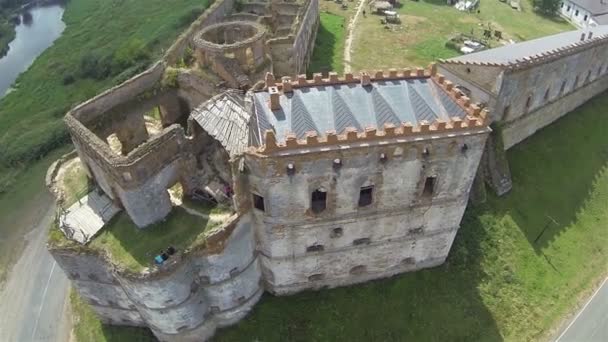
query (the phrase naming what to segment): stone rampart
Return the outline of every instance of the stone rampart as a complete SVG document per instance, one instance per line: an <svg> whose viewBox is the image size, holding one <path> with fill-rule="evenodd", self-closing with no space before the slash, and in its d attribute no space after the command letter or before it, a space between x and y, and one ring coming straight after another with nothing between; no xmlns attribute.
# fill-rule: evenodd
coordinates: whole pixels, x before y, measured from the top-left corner
<svg viewBox="0 0 608 342"><path fill-rule="evenodd" d="M508 149L529 137L542 128L548 125L582 105L592 98L608 90L608 74L591 82L578 89L552 101L535 110L512 121L504 124L502 128L504 144L504 148Z"/></svg>
<svg viewBox="0 0 608 342"><path fill-rule="evenodd" d="M235 216L208 238L206 247L198 247L175 255L161 268L148 273L132 274L113 264L105 254L84 247L68 248L50 247L50 251L71 280L80 294L92 307L104 322L119 325L149 326L161 341L202 341L212 336L216 328L232 324L246 315L262 294L261 270L257 255L251 222L248 216L239 217Z"/></svg>

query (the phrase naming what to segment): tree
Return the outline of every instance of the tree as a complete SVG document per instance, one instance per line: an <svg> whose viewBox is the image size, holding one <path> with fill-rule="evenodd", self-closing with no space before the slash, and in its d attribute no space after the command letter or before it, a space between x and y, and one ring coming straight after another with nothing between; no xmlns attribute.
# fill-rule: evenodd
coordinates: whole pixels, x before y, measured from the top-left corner
<svg viewBox="0 0 608 342"><path fill-rule="evenodd" d="M541 13L548 15L553 15L557 14L559 8L562 0L533 0L533 4L535 8L535 9Z"/></svg>

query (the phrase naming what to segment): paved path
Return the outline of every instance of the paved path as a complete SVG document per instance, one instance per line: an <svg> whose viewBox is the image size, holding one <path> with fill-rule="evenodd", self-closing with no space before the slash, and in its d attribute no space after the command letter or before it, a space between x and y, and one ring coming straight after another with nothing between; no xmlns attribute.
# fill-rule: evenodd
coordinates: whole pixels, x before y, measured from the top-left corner
<svg viewBox="0 0 608 342"><path fill-rule="evenodd" d="M362 12L367 1L365 0L359 0L358 8L353 18L348 25L347 34L347 38L345 43L344 54L344 73L350 73L352 70L351 65L351 61L352 45L354 37L354 33L357 21Z"/></svg>
<svg viewBox="0 0 608 342"><path fill-rule="evenodd" d="M54 206L49 203L33 229L26 235L27 245L22 255L14 266L10 275L0 296L0 342L28 342L33 341L63 342L68 341L71 324L67 316L67 308L68 280L62 270L55 262L46 249L47 230L54 217ZM23 227L25 232L28 227Z"/></svg>
<svg viewBox="0 0 608 342"><path fill-rule="evenodd" d="M582 309L554 342L603 342L608 341L608 278L606 278L597 291L592 296Z"/></svg>

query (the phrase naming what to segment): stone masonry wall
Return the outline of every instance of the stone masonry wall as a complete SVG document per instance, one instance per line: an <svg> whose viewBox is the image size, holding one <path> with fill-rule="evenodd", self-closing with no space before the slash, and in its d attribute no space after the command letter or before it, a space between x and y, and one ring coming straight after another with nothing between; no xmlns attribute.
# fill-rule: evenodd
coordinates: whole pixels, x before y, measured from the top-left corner
<svg viewBox="0 0 608 342"><path fill-rule="evenodd" d="M202 341L212 336L216 328L232 324L244 317L262 295L261 271L257 256L251 222L248 216L236 217L215 235L225 236L219 240L211 238L212 247L201 251L196 250L173 256L169 264L147 275L132 275L118 269L103 255L90 250L80 251L63 248L51 248L51 253L64 270L81 296L86 300L105 323L120 325L145 326L150 327L160 341Z"/></svg>
<svg viewBox="0 0 608 342"><path fill-rule="evenodd" d="M522 68L516 68L512 71L508 70L504 73L497 99L495 111L503 124L508 124L556 101L567 96L571 99L570 93L584 91L580 88L608 73L608 40L602 43L590 43L589 47L564 56L548 62L532 64L528 67ZM562 115L568 111L562 111Z"/></svg>
<svg viewBox="0 0 608 342"><path fill-rule="evenodd" d="M532 135L537 131L553 122L582 105L595 96L602 93L608 89L608 75L604 74L601 78L594 80L575 91L548 103L532 112L505 124L502 129L503 133L504 148L508 149Z"/></svg>
<svg viewBox="0 0 608 342"><path fill-rule="evenodd" d="M261 158L251 155L245 160L249 171L247 192L263 196L265 212L252 208L254 223L267 289L276 294L290 294L301 290L346 285L440 264L445 260L465 209L468 195L489 129L472 135L397 144L367 146L363 149L353 147L345 149ZM317 215L311 211L311 192L320 188L327 190L327 208ZM358 207L359 191L364 186L373 186L373 203L365 207ZM435 192L430 196L422 195L427 177L436 177ZM293 164L296 171L292 176L287 174L287 164ZM333 164L335 159L339 159L343 165L336 169ZM425 149L429 150L429 157L422 156ZM382 152L387 156L386 162L381 160Z"/></svg>

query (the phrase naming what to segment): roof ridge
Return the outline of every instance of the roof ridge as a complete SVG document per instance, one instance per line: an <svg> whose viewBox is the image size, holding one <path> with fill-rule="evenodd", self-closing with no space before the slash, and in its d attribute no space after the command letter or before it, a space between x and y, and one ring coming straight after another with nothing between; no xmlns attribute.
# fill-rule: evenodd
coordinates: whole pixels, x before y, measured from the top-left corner
<svg viewBox="0 0 608 342"><path fill-rule="evenodd" d="M334 127L337 132L343 132L346 128L354 125L357 129L361 130L361 125L352 111L346 102L339 93L332 89L330 93L332 104L332 108L334 112Z"/></svg>
<svg viewBox="0 0 608 342"><path fill-rule="evenodd" d="M372 94L372 102L375 114L376 121L378 127L382 127L386 123L390 123L395 124L400 122L399 118L392 107L384 97L383 95L377 87L373 87Z"/></svg>
<svg viewBox="0 0 608 342"><path fill-rule="evenodd" d="M420 113L420 117L422 120L431 121L436 118L440 117L428 104L415 88L409 82L407 85L414 111L415 111L415 117L418 119L419 116L416 114ZM425 113L417 110L421 107L427 112ZM432 118L425 114L429 112L433 114Z"/></svg>
<svg viewBox="0 0 608 342"><path fill-rule="evenodd" d="M318 133L318 129L303 101L301 100L299 95L294 93L291 103L292 108L291 110L292 114L291 119L291 129L298 137L302 137L309 131L313 131Z"/></svg>

